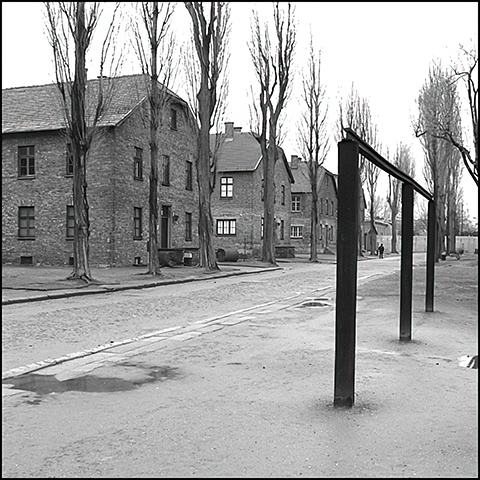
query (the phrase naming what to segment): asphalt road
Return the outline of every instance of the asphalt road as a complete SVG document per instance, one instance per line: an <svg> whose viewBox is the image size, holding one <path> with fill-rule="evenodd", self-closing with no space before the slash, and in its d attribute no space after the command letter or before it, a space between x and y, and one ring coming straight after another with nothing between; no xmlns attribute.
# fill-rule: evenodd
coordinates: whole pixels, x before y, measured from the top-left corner
<svg viewBox="0 0 480 480"><path fill-rule="evenodd" d="M142 290L120 292L4 307L3 371L32 362L144 335L143 340L122 345L93 356L90 364L73 360L40 372L3 400L3 477L201 477L205 476L442 477L476 476L478 472L477 441L477 371L457 366L460 354L476 353L476 271L473 264L450 261L437 268L436 313L424 313L424 255L415 255L412 343L398 343L399 256L359 263L356 400L354 408L347 411L332 408L334 343L335 265L290 264L280 271Z"/></svg>

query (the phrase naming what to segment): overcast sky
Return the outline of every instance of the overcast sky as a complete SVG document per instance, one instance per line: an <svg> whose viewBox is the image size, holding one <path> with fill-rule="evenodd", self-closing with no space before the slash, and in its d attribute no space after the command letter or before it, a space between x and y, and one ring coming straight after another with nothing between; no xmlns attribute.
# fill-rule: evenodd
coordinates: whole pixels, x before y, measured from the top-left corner
<svg viewBox="0 0 480 480"><path fill-rule="evenodd" d="M410 121L417 112L415 100L428 74L428 70L433 60L440 60L444 66L450 65L457 55L459 44L478 44L478 2L293 2L296 8L297 32L297 48L295 56L295 74L292 95L286 110L287 137L283 146L288 159L293 154L299 154L296 139L296 125L299 119L300 89L301 72L306 63L311 29L315 48L322 50L322 72L329 104L329 121L332 129L331 148L325 166L333 172L337 172L337 148L333 137L340 99L348 97L352 84L361 96L368 98L382 144L393 152L400 141L410 145L416 161L416 180L425 186L422 173L423 155L419 140L414 137ZM54 76L51 49L44 34L43 3L2 2L2 88L52 83ZM247 46L249 38L252 8L258 9L261 20L272 17L272 6L270 2L231 2L232 17L229 101L226 121L231 121L247 130L249 126L249 89L255 78ZM471 217L478 217L478 189L465 169L462 184L465 201ZM185 38L189 31L190 19L181 1L175 12L175 27L180 39ZM125 74L140 73L133 55L125 63ZM97 74L94 47L90 53L89 77L94 78ZM377 194L386 197L387 175L382 173ZM179 94L187 99L180 80L176 88ZM471 137L471 125L465 116L464 127ZM466 98L461 87L462 100Z"/></svg>

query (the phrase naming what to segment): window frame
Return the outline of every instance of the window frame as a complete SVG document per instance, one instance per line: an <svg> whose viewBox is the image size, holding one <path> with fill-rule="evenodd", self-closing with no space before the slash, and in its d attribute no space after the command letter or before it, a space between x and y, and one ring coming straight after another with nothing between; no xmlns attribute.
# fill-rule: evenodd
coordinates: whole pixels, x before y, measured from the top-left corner
<svg viewBox="0 0 480 480"><path fill-rule="evenodd" d="M230 176L228 177L225 176L220 178L220 198L225 199L229 198L233 198L234 194L234 178Z"/></svg>
<svg viewBox="0 0 480 480"><path fill-rule="evenodd" d="M281 193L282 197L280 198L282 198L281 205L285 205L285 185L282 184L281 187Z"/></svg>
<svg viewBox="0 0 480 480"><path fill-rule="evenodd" d="M227 237L236 236L236 219L217 219L216 222L216 236L223 237ZM219 227L222 226L222 231L220 234ZM228 230L227 234L225 231ZM228 228L224 227L228 226Z"/></svg>
<svg viewBox="0 0 480 480"><path fill-rule="evenodd" d="M67 205L66 208L66 240L73 240L74 238L75 232L75 227L74 206L72 205ZM71 232L71 235L69 235L69 232Z"/></svg>
<svg viewBox="0 0 480 480"><path fill-rule="evenodd" d="M65 176L68 177L73 177L74 172L74 168L73 151L72 144L69 142L67 142L66 147L66 172Z"/></svg>
<svg viewBox="0 0 480 480"><path fill-rule="evenodd" d="M21 240L35 240L35 206L18 206L18 227L17 238ZM21 225L22 221L26 221L27 225L22 227ZM26 230L26 234L21 233L24 230ZM24 214L22 216L22 210ZM31 215L27 214L31 212Z"/></svg>
<svg viewBox="0 0 480 480"><path fill-rule="evenodd" d="M162 185L166 186L170 186L171 185L170 180L170 156L168 155L162 155Z"/></svg>
<svg viewBox="0 0 480 480"><path fill-rule="evenodd" d="M192 230L193 216L191 212L185 212L185 241L192 241Z"/></svg>
<svg viewBox="0 0 480 480"><path fill-rule="evenodd" d="M291 206L291 211L294 212L301 212L301 199L300 195L292 195Z"/></svg>
<svg viewBox="0 0 480 480"><path fill-rule="evenodd" d="M133 178L136 180L143 181L143 149L139 147L134 147L135 151L134 160L134 167Z"/></svg>
<svg viewBox="0 0 480 480"><path fill-rule="evenodd" d="M193 162L187 160L186 163L186 168L185 166L186 172L185 189L189 191L193 191Z"/></svg>
<svg viewBox="0 0 480 480"><path fill-rule="evenodd" d="M303 225L291 225L290 230L290 238L293 239L302 239L303 237ZM299 234L297 235L293 235L294 229L298 229Z"/></svg>
<svg viewBox="0 0 480 480"><path fill-rule="evenodd" d="M18 147L18 178L22 179L23 178L34 178L36 174L35 171L35 145L22 145ZM21 151L23 149L27 149L26 153L22 154ZM22 169L25 169L26 174L22 174ZM25 164L23 167L22 162L25 159ZM30 173L31 168L33 171L33 173ZM30 153L30 148L31 150L32 153Z"/></svg>
<svg viewBox="0 0 480 480"><path fill-rule="evenodd" d="M170 111L170 129L173 130L177 131L178 129L178 125L177 110L173 108L171 108Z"/></svg>
<svg viewBox="0 0 480 480"><path fill-rule="evenodd" d="M133 239L136 240L141 240L143 239L143 235L142 220L143 211L142 207L134 207L133 224Z"/></svg>

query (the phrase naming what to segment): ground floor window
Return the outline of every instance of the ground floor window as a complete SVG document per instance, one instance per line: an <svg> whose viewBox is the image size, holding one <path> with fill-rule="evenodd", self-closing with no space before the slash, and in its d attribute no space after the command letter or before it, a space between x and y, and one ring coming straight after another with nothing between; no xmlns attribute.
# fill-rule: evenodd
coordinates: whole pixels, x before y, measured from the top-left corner
<svg viewBox="0 0 480 480"><path fill-rule="evenodd" d="M303 226L296 226L292 225L291 228L291 235L290 233L291 238L303 238Z"/></svg>
<svg viewBox="0 0 480 480"><path fill-rule="evenodd" d="M19 207L18 216L18 237L24 239L35 239L35 218L34 209L33 205L28 207Z"/></svg>
<svg viewBox="0 0 480 480"><path fill-rule="evenodd" d="M137 240L141 240L142 238L142 208L136 207L134 207L134 239Z"/></svg>
<svg viewBox="0 0 480 480"><path fill-rule="evenodd" d="M219 236L229 236L236 235L236 220L234 219L227 219L225 220L217 220L216 229L218 237Z"/></svg>

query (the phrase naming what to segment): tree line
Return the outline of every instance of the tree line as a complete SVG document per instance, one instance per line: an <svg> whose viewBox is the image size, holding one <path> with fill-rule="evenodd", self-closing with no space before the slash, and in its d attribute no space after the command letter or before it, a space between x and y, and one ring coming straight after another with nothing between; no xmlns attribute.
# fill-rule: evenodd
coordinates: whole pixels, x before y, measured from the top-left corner
<svg viewBox="0 0 480 480"><path fill-rule="evenodd" d="M136 54L139 67L150 79L148 90L150 134L149 217L149 275L161 275L157 252L158 206L158 134L169 99L168 90L178 73L182 57L196 137L196 165L199 196L198 214L199 266L209 270L219 269L213 245L214 232L211 210L211 195L214 189L220 135L211 150L210 135L213 127L218 134L228 96L229 37L231 18L229 2L182 2L191 19L190 40L179 56L171 23L178 2L136 2L127 20L119 2L114 8L98 60L100 68L99 85L93 118L86 110L86 55L97 29L102 10L100 2L45 2L47 35L53 51L56 80L64 105L66 134L72 146L74 215L74 267L71 278L80 278L88 282L92 280L88 257L89 224L86 170L88 155L94 136L99 133L98 122L112 98L112 78L118 75L124 58L118 39L121 26L127 24L129 40ZM423 174L437 204L437 253L455 250L455 224L461 199L460 180L463 166L478 186L478 95L477 70L478 56L475 48L460 47L459 63L447 68L433 64L417 99L418 113L413 128L422 145L425 155ZM274 207L274 172L283 138L282 128L296 66L294 60L297 47L295 9L291 3L273 2L271 21L260 21L257 10L252 10L250 39L248 45L255 77L249 101L251 115L250 130L260 145L263 161L264 195L264 231L261 261L275 264ZM327 115L326 86L322 79L321 49L315 48L311 32L308 61L301 71L301 115L297 123L298 148L307 163L312 193L310 261L317 261L319 169L324 162L330 147ZM414 176L414 163L409 146L401 142L393 149L392 159L388 148L383 148L368 99L361 96L352 85L349 97L339 102L335 141L345 138L345 128L351 128L367 143L407 174ZM371 227L375 229L375 213L378 209L377 185L379 168L361 157L359 180L367 193ZM392 251L396 252L396 217L400 214L401 196L400 181L389 177L387 201L391 211L392 227ZM466 93L472 125L471 131L461 125L459 85L462 81ZM359 252L363 251L358 230ZM103 76L108 65L109 75Z"/></svg>

